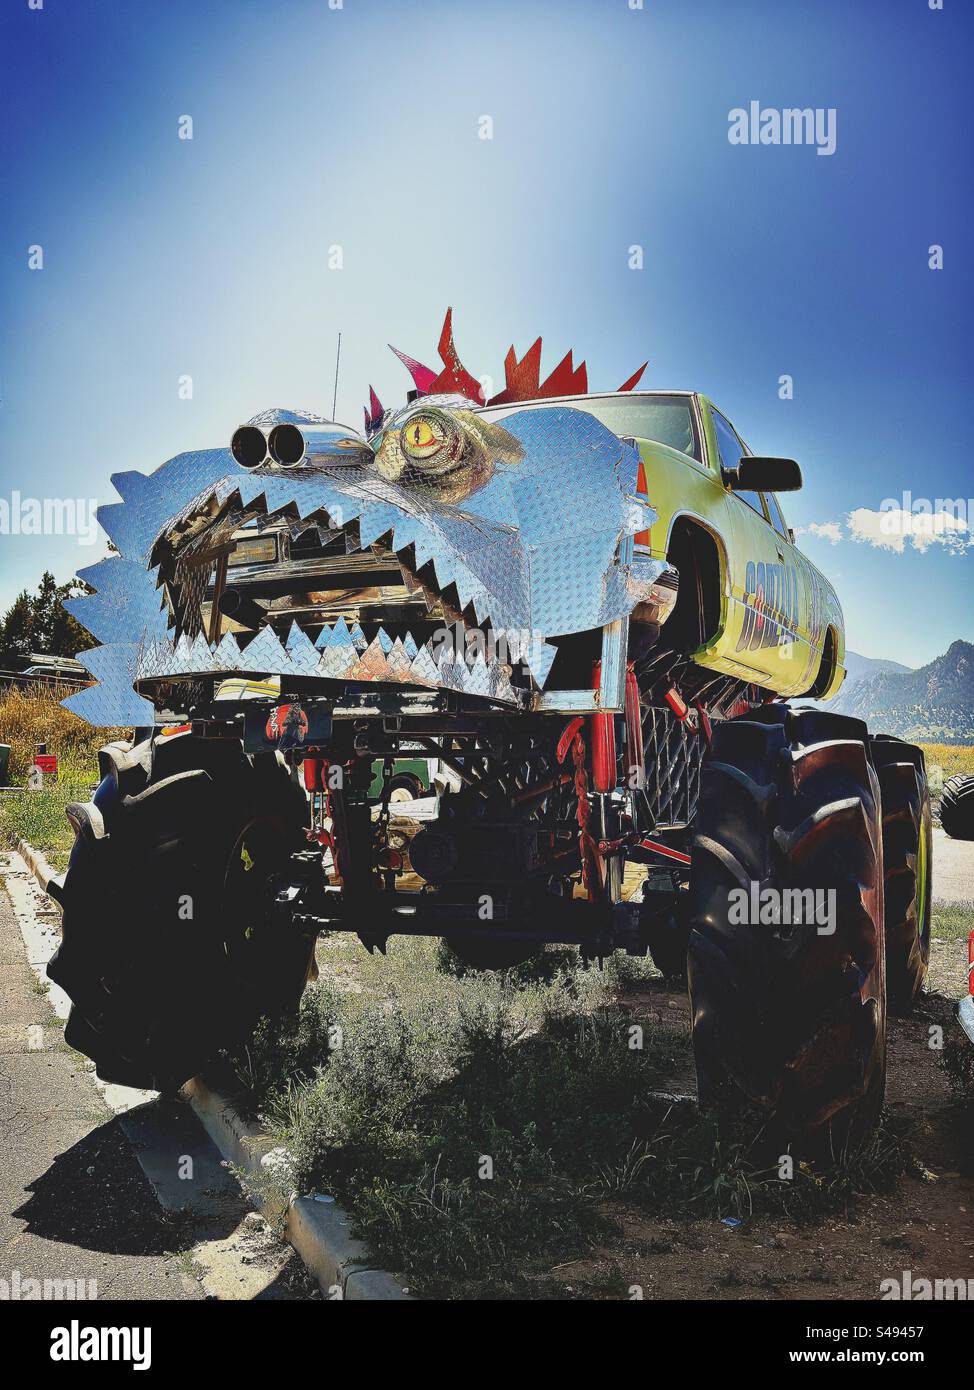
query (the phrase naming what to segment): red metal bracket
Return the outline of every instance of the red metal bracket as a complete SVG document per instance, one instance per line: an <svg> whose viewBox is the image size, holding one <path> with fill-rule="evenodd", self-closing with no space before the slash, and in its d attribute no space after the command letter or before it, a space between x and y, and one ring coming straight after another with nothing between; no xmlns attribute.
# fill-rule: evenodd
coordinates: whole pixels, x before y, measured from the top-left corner
<svg viewBox="0 0 974 1390"><path fill-rule="evenodd" d="M685 864L690 864L692 858L684 853L645 837L637 842L639 847Z"/></svg>
<svg viewBox="0 0 974 1390"><path fill-rule="evenodd" d="M673 686L665 692L664 698L677 718L682 722L686 722L689 715L689 707L684 700L682 696L675 686Z"/></svg>

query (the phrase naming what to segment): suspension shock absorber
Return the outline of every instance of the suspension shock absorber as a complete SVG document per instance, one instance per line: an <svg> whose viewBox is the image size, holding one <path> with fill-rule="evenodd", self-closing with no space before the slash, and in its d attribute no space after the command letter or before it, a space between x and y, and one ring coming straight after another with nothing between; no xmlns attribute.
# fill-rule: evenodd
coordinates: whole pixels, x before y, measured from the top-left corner
<svg viewBox="0 0 974 1390"><path fill-rule="evenodd" d="M592 778L593 790L597 793L604 794L613 791L617 784L615 714L600 710L592 714L590 722L590 733L592 748ZM596 661L593 672L593 689L599 690L601 675L601 661Z"/></svg>
<svg viewBox="0 0 974 1390"><path fill-rule="evenodd" d="M564 763L570 752L574 768L574 781L577 805L576 818L579 829L579 846L582 871L582 881L591 902L598 902L604 897L604 861L599 853L597 841L592 833L590 821L591 813L588 796L589 787L586 769L586 748L582 732L585 722L582 716L577 716L567 725L558 742L556 756L559 764Z"/></svg>
<svg viewBox="0 0 974 1390"><path fill-rule="evenodd" d="M333 838L324 823L330 816L330 809L328 799L328 771L330 764L328 760L322 757L310 755L304 758L302 765L302 776L305 789L309 794L311 813L311 824L307 833L308 839L321 845L323 849L333 848Z"/></svg>
<svg viewBox="0 0 974 1390"><path fill-rule="evenodd" d="M633 662L628 662L627 667L625 691L626 761L627 783L631 788L642 787L645 774L645 761L639 688Z"/></svg>

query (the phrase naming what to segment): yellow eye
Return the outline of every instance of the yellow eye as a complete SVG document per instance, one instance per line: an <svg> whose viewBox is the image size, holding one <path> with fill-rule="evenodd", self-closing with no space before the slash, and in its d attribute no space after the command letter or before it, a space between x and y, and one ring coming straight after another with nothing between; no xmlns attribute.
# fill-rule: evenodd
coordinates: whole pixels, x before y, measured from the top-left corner
<svg viewBox="0 0 974 1390"><path fill-rule="evenodd" d="M402 447L407 456L417 459L428 458L440 449L444 441L444 432L437 422L423 417L416 417L403 426L401 434Z"/></svg>

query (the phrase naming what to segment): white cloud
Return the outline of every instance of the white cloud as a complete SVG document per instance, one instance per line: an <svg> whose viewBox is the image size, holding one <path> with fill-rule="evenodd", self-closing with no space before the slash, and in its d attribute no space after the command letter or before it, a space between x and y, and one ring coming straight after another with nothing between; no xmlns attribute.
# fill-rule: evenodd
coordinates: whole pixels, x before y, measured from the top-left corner
<svg viewBox="0 0 974 1390"><path fill-rule="evenodd" d="M810 523L807 529L810 533L827 540L833 545L839 544L842 539L842 530L841 523L836 520L823 523Z"/></svg>
<svg viewBox="0 0 974 1390"><path fill-rule="evenodd" d="M966 521L945 511L929 512L898 509L873 510L868 508L858 508L847 515L847 523L850 535L857 542L903 554L908 544L921 553L925 553L932 544L941 545L951 553L961 553L974 545L974 541Z"/></svg>

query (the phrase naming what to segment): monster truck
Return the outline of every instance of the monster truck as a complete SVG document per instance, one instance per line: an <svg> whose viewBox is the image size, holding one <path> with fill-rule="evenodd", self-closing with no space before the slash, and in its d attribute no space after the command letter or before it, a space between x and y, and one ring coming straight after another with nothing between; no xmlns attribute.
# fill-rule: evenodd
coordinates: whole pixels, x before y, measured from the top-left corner
<svg viewBox="0 0 974 1390"><path fill-rule="evenodd" d="M264 1014L294 1006L311 971L320 930L354 932L371 951L396 934L442 935L474 967L506 969L552 942L576 944L587 959L651 950L663 972L688 976L701 1103L756 1108L783 1141L808 1149L856 1140L874 1124L884 1092L886 1002L907 1009L922 985L929 943L930 811L922 752L898 740L871 737L861 722L790 703L833 696L844 678L843 615L832 587L795 545L777 496L802 484L793 460L755 456L709 399L692 391L636 391L638 372L617 392L593 395L570 354L541 382L539 339L523 358L507 353L504 389L489 399L458 359L448 312L438 372L400 353L415 382L404 408L385 410L372 390L362 433L303 412L271 410L237 429L227 449L181 454L147 477L133 471L112 479L124 501L99 513L119 553L83 572L94 593L67 606L105 644L80 656L98 682L65 702L93 723L137 726L133 743L107 745L93 801L67 808L77 838L62 886L63 940L49 973L74 999L66 1040L93 1058L103 1078L164 1090L179 1085ZM453 774L407 843L391 834L395 768L421 756Z"/></svg>

